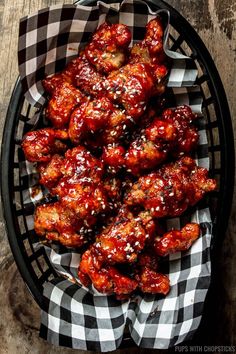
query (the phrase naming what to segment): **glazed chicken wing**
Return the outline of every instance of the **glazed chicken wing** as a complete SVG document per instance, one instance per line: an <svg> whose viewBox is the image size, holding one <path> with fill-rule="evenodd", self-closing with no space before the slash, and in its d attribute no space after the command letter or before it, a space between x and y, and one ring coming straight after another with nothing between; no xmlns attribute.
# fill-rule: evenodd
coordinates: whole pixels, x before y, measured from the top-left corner
<svg viewBox="0 0 236 354"><path fill-rule="evenodd" d="M53 92L52 96L49 101L46 110L46 114L47 118L51 121L52 125L57 128L63 128L68 126L69 121L71 114L75 107L81 104L87 100L80 91L73 86L67 82L63 82L58 86L57 86Z"/></svg>
<svg viewBox="0 0 236 354"><path fill-rule="evenodd" d="M110 167L111 170L118 171L120 167L125 167L130 172L135 175L140 175L143 171L150 170L156 167L166 160L169 155L177 157L189 152L196 148L198 140L198 133L196 128L192 126L192 120L197 118L196 117L189 106L182 106L172 110L170 109L165 110L160 118L155 118L147 127L136 134L137 136L131 143L126 152L122 146L116 145L104 148L103 156L104 164Z"/></svg>
<svg viewBox="0 0 236 354"><path fill-rule="evenodd" d="M167 150L164 144L155 144L154 142L146 140L145 136L141 136L131 143L131 144L125 155L125 167L127 167L127 171L135 175L139 175L142 171L150 170L156 167L166 160L167 156Z"/></svg>
<svg viewBox="0 0 236 354"><path fill-rule="evenodd" d="M109 24L105 22L99 27L93 35L90 43L86 46L85 50L85 54L88 60L91 64L95 66L98 72L108 73L121 67L125 62L127 49L131 40L131 34L127 26L120 24Z"/></svg>
<svg viewBox="0 0 236 354"><path fill-rule="evenodd" d="M126 276L120 273L115 267L111 266L103 266L101 262L97 258L95 254L94 256L93 250L89 249L83 255L80 264L78 274L80 280L86 287L92 283L97 290L102 293L111 294L115 293L118 299L124 299L136 289L138 285L137 281Z"/></svg>
<svg viewBox="0 0 236 354"><path fill-rule="evenodd" d="M34 224L35 232L40 236L46 237L46 239L51 240L58 241L62 244L69 247L80 247L86 242L83 233L79 231L84 229L83 221L79 220L74 213L70 210L64 207L60 202L55 202L57 203L44 204L37 207L35 213Z"/></svg>
<svg viewBox="0 0 236 354"><path fill-rule="evenodd" d="M96 70L88 61L84 53L81 53L77 58L72 60L63 71L52 76L48 77L43 80L43 85L46 92L52 95L55 89L59 86L64 82L66 82L74 86L79 88L84 94L98 97L104 94L103 82L104 78L101 74L99 74Z"/></svg>
<svg viewBox="0 0 236 354"><path fill-rule="evenodd" d="M138 286L142 292L146 293L157 294L162 294L166 295L170 289L170 282L167 276L159 272L158 271L158 265L157 258L150 252L144 252L143 254L139 255L138 260L135 271L136 275L134 276L138 283Z"/></svg>
<svg viewBox="0 0 236 354"><path fill-rule="evenodd" d="M69 208L81 218L85 218L91 222L95 221L94 216L106 210L108 205L106 194L103 186L101 182L101 178L103 174L103 167L101 162L93 156L83 146L78 146L66 152L62 169L61 169L63 176L59 181L57 185L53 188L52 192L60 197L62 204Z"/></svg>
<svg viewBox="0 0 236 354"><path fill-rule="evenodd" d="M194 223L189 223L184 226L181 230L173 230L168 232L163 235L160 239L158 238L154 241L153 250L154 248L156 254L160 256L166 256L173 253L188 250L196 239L199 237L200 233L200 228L198 224Z"/></svg>
<svg viewBox="0 0 236 354"><path fill-rule="evenodd" d="M55 187L58 182L63 175L62 171L64 163L64 159L62 155L55 154L49 162L38 164L38 170L40 174L40 178L39 182L40 184L45 186L46 187L50 190L51 188Z"/></svg>
<svg viewBox="0 0 236 354"><path fill-rule="evenodd" d="M166 295L169 292L170 288L170 283L169 278L165 275L149 268L145 266L144 266L138 275L136 275L136 279L139 285L140 290L145 293L158 294L162 294Z"/></svg>
<svg viewBox="0 0 236 354"><path fill-rule="evenodd" d="M137 258L138 253L144 248L145 242L150 236L150 231L146 229L140 216L136 218L126 208L120 210L114 222L110 225L97 237L96 242L93 246L93 248L96 252L98 258L111 264L118 263L123 263L127 262L130 263L134 262ZM149 223L152 220L148 220Z"/></svg>
<svg viewBox="0 0 236 354"><path fill-rule="evenodd" d="M69 129L69 134L70 138L74 144L78 144L82 140L90 135L92 140L94 136L96 141L98 145L102 145L114 140L119 140L123 134L123 130L121 124L125 122L127 119L124 113L122 113L106 96L101 98L95 99L82 105L82 106L74 110L70 120ZM101 136L93 135L96 131L102 131Z"/></svg>
<svg viewBox="0 0 236 354"><path fill-rule="evenodd" d="M116 106L106 97L102 97L86 103L75 109L71 116L69 127L69 134L70 138L74 144L78 144L82 141L90 147L99 147L118 142L126 136L129 129L133 124L129 117L120 109Z"/></svg>
<svg viewBox="0 0 236 354"><path fill-rule="evenodd" d="M96 259L103 264L107 264L112 265L120 263L132 263L136 261L139 253L142 251L146 242L155 236L156 225L148 213L144 212L140 213L136 218L127 208L123 207L119 211L117 216L112 221L96 238L96 242L91 246L90 250Z"/></svg>
<svg viewBox="0 0 236 354"><path fill-rule="evenodd" d="M45 128L40 130L32 131L26 133L22 141L21 145L25 155L26 159L31 162L47 162L51 160L52 156L56 153L61 153L67 150L67 145L60 140L67 140L68 136L67 132L63 130L57 130L50 128Z"/></svg>
<svg viewBox="0 0 236 354"><path fill-rule="evenodd" d="M76 176L71 177L62 177L58 184L53 190L54 194L58 195L61 201L62 205L72 210L79 218L86 219L88 225L93 225L96 221L95 215L96 216L100 213L107 211L109 208L109 206L106 193L102 184L95 184L91 181L86 182L86 177L82 179Z"/></svg>
<svg viewBox="0 0 236 354"><path fill-rule="evenodd" d="M39 163L38 168L40 175L40 183L50 189L53 194L53 187L56 187L59 181L63 177L71 177L80 178L82 182L84 180L88 182L89 181L96 183L100 183L103 172L103 164L97 159L88 151L82 146L78 146L74 148L67 150L64 157L60 155L56 154L52 156L51 160L49 162Z"/></svg>
<svg viewBox="0 0 236 354"><path fill-rule="evenodd" d="M185 105L178 107L174 109L168 109L163 112L160 120L164 123L172 125L176 130L177 134L176 138L171 142L169 147L171 155L176 158L181 156L184 154L188 154L196 148L198 141L199 137L198 133L197 128L193 126L192 122L197 119L197 115L193 112L189 106ZM146 130L147 138L152 139L156 139L155 125L154 123L154 128L152 125Z"/></svg>
<svg viewBox="0 0 236 354"><path fill-rule="evenodd" d="M133 186L131 190L127 195L125 202L128 206L132 206L139 205L144 207L154 217L160 218L166 216L179 216L186 210L188 206L192 206L202 199L205 193L215 190L216 186L216 181L208 178L208 172L206 169L198 167L193 159L185 157L176 162L168 164L161 168L158 172L154 172L140 178Z"/></svg>
<svg viewBox="0 0 236 354"><path fill-rule="evenodd" d="M143 171L152 169L156 167L166 160L169 155L176 157L179 157L192 151L196 148L199 136L196 128L191 124L194 119L196 119L196 115L192 111L187 105L178 107L175 109L168 109L164 111L161 117L155 118L153 122L145 129L141 135L132 142L125 155L125 165L134 175L138 175Z"/></svg>
<svg viewBox="0 0 236 354"><path fill-rule="evenodd" d="M145 213L141 213L136 219L125 207L119 211L118 215L112 223L96 238L96 242L83 254L79 269L79 277L82 283L87 287L91 281L97 290L108 294L115 293L118 299L125 299L127 295L132 293L136 289L138 285L137 281L121 274L115 267L115 264L124 263L132 263L136 261L138 256L143 248L147 239L153 236L155 228L154 221Z"/></svg>
<svg viewBox="0 0 236 354"><path fill-rule="evenodd" d="M146 26L146 31L144 40L140 42L135 44L131 49L129 60L129 63L144 63L149 66L152 72L155 79L155 94L160 95L164 93L165 89L165 79L168 71L166 66L164 64L166 57L163 50L163 27L159 16L149 22Z"/></svg>
<svg viewBox="0 0 236 354"><path fill-rule="evenodd" d="M88 182L92 182L96 184L100 183L103 175L103 166L102 162L91 154L84 146L78 146L71 149L68 149L65 154L65 158L62 170L63 175L66 177L71 177L76 179L77 181L78 177L82 181Z"/></svg>
<svg viewBox="0 0 236 354"><path fill-rule="evenodd" d="M136 63L134 64L128 64L122 67L118 70L110 73L105 83L104 82L104 86L107 91L108 96L111 100L120 104L124 107L127 115L134 119L138 118L145 112L147 103L149 99L152 95L154 87L154 79L152 74L148 65L141 63Z"/></svg>

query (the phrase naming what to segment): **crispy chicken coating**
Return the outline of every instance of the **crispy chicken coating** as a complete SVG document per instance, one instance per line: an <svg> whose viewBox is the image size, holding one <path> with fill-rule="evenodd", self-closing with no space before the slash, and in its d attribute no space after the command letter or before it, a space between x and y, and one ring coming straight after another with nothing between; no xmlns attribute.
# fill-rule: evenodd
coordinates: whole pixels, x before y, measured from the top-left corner
<svg viewBox="0 0 236 354"><path fill-rule="evenodd" d="M57 128L63 128L68 126L69 121L71 114L75 107L81 104L87 100L80 91L73 86L67 82L63 81L59 86L57 86L53 92L52 96L49 101L46 110L46 114L47 118L51 121L52 125Z"/></svg>
<svg viewBox="0 0 236 354"><path fill-rule="evenodd" d="M68 247L79 247L83 245L86 241L83 234L79 232L83 225L83 221L79 220L76 216L71 210L64 207L60 202L55 202L57 203L44 204L37 207L36 208L34 220L34 225L35 231L39 236L44 237L49 240L59 241L62 244Z"/></svg>
<svg viewBox="0 0 236 354"><path fill-rule="evenodd" d="M120 263L132 263L136 260L138 255L144 247L146 240L151 237L153 230L149 225L146 231L146 224L153 223L150 217L148 220L144 218L144 224L141 215L135 218L132 213L125 208L119 210L119 212L114 222L110 225L96 238L96 242L93 246L94 251L97 255L98 259L104 262L107 262L111 264Z"/></svg>
<svg viewBox="0 0 236 354"><path fill-rule="evenodd" d="M132 142L125 156L125 167L127 167L127 171L135 175L139 175L142 171L149 170L154 168L166 160L167 156L167 151L163 145L164 144L156 144L152 141L148 141L142 136L133 142Z"/></svg>
<svg viewBox="0 0 236 354"><path fill-rule="evenodd" d="M105 178L104 177L103 184L104 188L108 197L112 202L115 209L121 205L121 196L122 198L121 191L121 185L122 187L121 181L120 179L114 176L110 175Z"/></svg>
<svg viewBox="0 0 236 354"><path fill-rule="evenodd" d="M153 248L156 254L160 256L166 256L173 253L188 250L192 245L195 240L199 237L200 233L200 228L199 224L193 223L189 223L184 226L181 230L173 230L168 232L163 235L160 239L158 238L154 241Z"/></svg>
<svg viewBox="0 0 236 354"><path fill-rule="evenodd" d="M127 49L131 40L131 34L127 26L120 24L109 24L105 22L99 27L93 35L90 43L86 46L85 50L85 54L88 60L91 64L95 66L98 72L108 73L112 71L120 68L125 62Z"/></svg>
<svg viewBox="0 0 236 354"><path fill-rule="evenodd" d="M50 128L45 128L40 130L32 131L26 133L22 141L21 145L25 155L26 159L31 162L47 162L51 160L52 156L56 153L61 153L67 150L67 145L60 140L67 140L68 136L67 132L63 130L57 130Z"/></svg>
<svg viewBox="0 0 236 354"><path fill-rule="evenodd" d="M166 216L179 216L186 210L188 206L192 206L202 199L205 193L215 190L216 186L216 181L208 178L208 173L207 169L198 167L193 159L189 157L184 157L176 162L168 164L162 167L158 172L154 172L140 178L133 186L125 199L125 203L130 206L140 205L150 212L151 216L159 218Z"/></svg>

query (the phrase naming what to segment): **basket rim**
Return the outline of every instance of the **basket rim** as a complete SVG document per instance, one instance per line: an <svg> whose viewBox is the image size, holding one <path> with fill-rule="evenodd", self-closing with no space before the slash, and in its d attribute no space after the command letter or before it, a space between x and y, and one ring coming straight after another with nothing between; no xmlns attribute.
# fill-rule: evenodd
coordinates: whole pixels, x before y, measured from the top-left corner
<svg viewBox="0 0 236 354"><path fill-rule="evenodd" d="M205 45L197 33L187 20L176 10L172 6L161 0L147 0L146 2L157 9L166 9L170 11L171 15L170 24L174 23L176 30L186 28L185 37L186 41L196 52L200 61L201 61L206 69L218 104L216 106L216 115L222 119L218 119L219 136L221 144L221 168L223 172L221 176L221 182L219 194L221 202L218 208L216 219L213 222L214 246L211 252L215 253L223 240L230 214L233 196L234 184L234 171L235 157L233 131L231 117L226 95L222 82L213 60ZM15 261L22 277L34 299L42 309L44 306L44 299L42 294L42 290L37 283L37 279L31 271L32 267L26 256L23 247L20 247L22 240L17 236L19 230L14 211L12 199L13 191L13 161L10 160L14 146L13 141L16 122L24 100L20 79L18 78L11 96L6 116L2 139L0 168L1 172L1 191L3 211L8 238ZM91 5L97 1L83 0L78 3L84 5ZM116 1L108 0L107 3L120 2Z"/></svg>

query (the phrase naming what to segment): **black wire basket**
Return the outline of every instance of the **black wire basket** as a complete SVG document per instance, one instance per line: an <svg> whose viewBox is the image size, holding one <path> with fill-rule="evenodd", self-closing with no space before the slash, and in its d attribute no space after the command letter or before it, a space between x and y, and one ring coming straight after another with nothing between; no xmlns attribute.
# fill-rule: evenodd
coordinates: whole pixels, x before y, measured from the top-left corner
<svg viewBox="0 0 236 354"><path fill-rule="evenodd" d="M157 0L147 2L153 10L166 9L170 10L170 48L191 57L195 62L198 69L198 75L197 84L200 86L203 100L203 114L207 123L206 127L208 138L208 150L210 162L210 175L218 181L218 189L207 197L213 223L212 262L214 263L214 252L219 246L227 227L232 202L234 178L234 144L231 120L228 104L223 86L213 61L204 44L191 26L177 11L163 1ZM1 185L3 209L9 241L18 268L27 286L38 305L44 309L43 286L45 282L57 276L57 274L51 265L43 247L35 251L33 246L34 234L27 226L27 218L28 212L23 203L22 186L22 179L20 175L20 168L17 156L20 148L20 143L16 138L16 133L20 124L24 126L24 132L27 132L27 122L35 113L35 109L25 100L20 82L18 78L11 98L6 118L2 142L1 171ZM78 3L85 5L91 5L95 3L87 0Z"/></svg>

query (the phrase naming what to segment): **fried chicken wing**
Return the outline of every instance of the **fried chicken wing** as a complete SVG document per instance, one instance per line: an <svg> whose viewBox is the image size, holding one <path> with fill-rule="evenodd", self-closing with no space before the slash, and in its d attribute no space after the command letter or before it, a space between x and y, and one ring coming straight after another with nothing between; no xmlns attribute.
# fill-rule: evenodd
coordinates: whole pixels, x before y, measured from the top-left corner
<svg viewBox="0 0 236 354"><path fill-rule="evenodd" d="M170 144L170 149L171 155L175 157L179 157L184 154L188 154L196 148L198 141L199 137L197 129L192 125L192 122L197 119L197 115L193 113L190 107L186 105L178 107L174 109L168 109L164 111L162 115L161 120L167 124L173 125L177 132L177 136L175 140ZM151 136L153 132L151 127L147 132L147 138Z"/></svg>
<svg viewBox="0 0 236 354"><path fill-rule="evenodd" d="M181 215L186 210L188 206L192 206L202 199L205 193L212 191L216 188L216 181L212 179L208 179L208 172L206 169L198 167L193 159L189 157L184 157L176 162L168 164L161 168L158 172L154 172L142 177L135 183L125 199L125 203L130 206L139 205L144 207L153 217L176 216Z"/></svg>
<svg viewBox="0 0 236 354"><path fill-rule="evenodd" d="M38 165L38 170L40 174L40 183L50 189L52 193L55 193L54 187L57 185L62 177L69 178L67 177L72 177L81 179L81 182L85 181L87 182L100 183L103 173L103 165L101 161L97 159L88 151L82 146L78 146L74 148L67 150L64 156L56 154L52 156L52 159L48 162L43 162Z"/></svg>
<svg viewBox="0 0 236 354"><path fill-rule="evenodd" d="M39 164L38 166L38 170L40 174L40 178L39 182L40 184L45 186L46 187L50 190L51 188L55 187L59 180L63 175L62 169L63 169L64 160L63 156L56 154L55 154L49 162Z"/></svg>
<svg viewBox="0 0 236 354"><path fill-rule="evenodd" d="M170 288L170 283L169 278L165 275L161 273L159 273L147 267L143 267L143 268L140 273L136 276L136 279L139 285L140 290L145 293L158 294L162 294L166 295L169 292Z"/></svg>
<svg viewBox="0 0 236 354"><path fill-rule="evenodd" d="M166 256L173 253L188 250L196 239L199 237L200 233L200 229L199 224L193 223L189 223L184 226L181 230L173 230L164 234L160 239L158 237L154 242L153 248L158 256Z"/></svg>
<svg viewBox="0 0 236 354"><path fill-rule="evenodd" d="M93 250L89 249L83 255L80 264L78 274L79 278L84 285L87 286L92 283L93 285L99 292L109 294L115 293L118 299L124 299L136 289L138 285L137 281L126 276L120 273L115 267L111 266L102 267L102 264L96 257L93 253Z"/></svg>
<svg viewBox="0 0 236 354"><path fill-rule="evenodd" d="M158 61L158 55L161 56L163 55L163 34L164 36L163 26L160 17L156 17L156 18L148 22L146 26L146 31L144 39L144 42L148 48L150 55L153 55Z"/></svg>
<svg viewBox="0 0 236 354"><path fill-rule="evenodd" d="M198 133L196 128L192 126L191 121L197 117L188 106L182 106L175 109L169 109L164 111L161 117L157 117L144 129L137 133L126 152L125 153L123 147L117 145L105 148L103 155L104 162L111 170L118 171L118 160L120 168L124 167L134 175L139 175L144 171L150 170L156 167L166 160L169 155L177 157L190 152L197 146L198 138Z"/></svg>
<svg viewBox="0 0 236 354"><path fill-rule="evenodd" d="M163 50L163 27L159 16L149 22L146 26L146 30L145 37L141 42L135 44L131 49L129 60L129 63L144 63L149 66L152 72L155 79L155 94L160 95L164 93L165 89L165 79L168 72L167 68L164 64L166 57Z"/></svg>
<svg viewBox="0 0 236 354"><path fill-rule="evenodd" d="M67 145L60 140L67 140L68 136L67 132L63 130L57 130L50 128L45 128L34 131L30 131L24 135L21 145L25 155L26 159L31 162L47 162L51 160L52 156L56 153L61 153L67 150Z"/></svg>
<svg viewBox="0 0 236 354"><path fill-rule="evenodd" d="M77 146L72 149L67 150L65 154L65 158L63 167L62 172L65 177L72 177L81 179L81 181L90 182L95 184L100 183L103 175L103 166L102 162L91 154L85 147L81 146Z"/></svg>
<svg viewBox="0 0 236 354"><path fill-rule="evenodd" d="M83 245L86 241L83 233L79 232L82 227L84 228L83 221L79 220L75 214L71 210L64 207L60 202L55 202L57 203L44 204L37 207L35 212L34 223L35 232L41 237L46 237L46 239L51 240L58 241L62 244L68 247L79 247Z"/></svg>
<svg viewBox="0 0 236 354"><path fill-rule="evenodd" d="M131 125L133 124L128 116L122 110L117 107L106 97L102 97L86 103L75 109L71 116L69 127L69 134L70 138L74 144L78 144L82 141L90 147L99 147L118 142L125 137Z"/></svg>
<svg viewBox="0 0 236 354"><path fill-rule="evenodd" d="M66 151L62 169L61 169L63 176L52 190L52 192L60 197L61 203L72 210L81 218L85 218L94 221L94 216L106 210L108 202L104 188L101 182L101 178L103 174L103 167L101 162L92 155L82 145Z"/></svg>
<svg viewBox="0 0 236 354"><path fill-rule="evenodd" d="M116 102L124 106L127 115L134 119L139 118L145 111L147 103L153 92L154 86L154 79L152 74L148 65L141 63L136 63L134 64L128 64L122 67L118 70L110 73L104 85L104 86L107 91L108 96L111 100Z"/></svg>
<svg viewBox="0 0 236 354"><path fill-rule="evenodd" d="M83 254L80 263L78 273L79 279L81 280L82 284L86 286L87 287L92 282L94 286L99 292L108 294L108 295L112 293L113 291L113 286L112 281L109 277L107 268L102 268L102 263L94 256L93 252L89 249L84 253Z"/></svg>
<svg viewBox="0 0 236 354"><path fill-rule="evenodd" d="M125 167L127 167L127 171L135 175L139 175L142 171L149 170L154 168L166 160L167 156L167 150L163 144L156 144L151 141L147 141L146 138L141 136L141 137L135 140L130 146L125 156Z"/></svg>
<svg viewBox="0 0 236 354"><path fill-rule="evenodd" d="M151 237L155 228L153 220L149 217L147 218L146 214L141 214L136 217L125 208L121 208L114 222L110 225L96 238L96 242L93 246L93 250L97 255L98 259L110 264L121 263L132 263L136 260L138 255L144 247L146 240Z"/></svg>
<svg viewBox="0 0 236 354"><path fill-rule="evenodd" d="M112 279L114 290L113 290L116 295L117 300L125 300L129 298L130 294L132 294L134 291L138 286L138 284L136 280L124 275L115 268L116 267L109 266L108 269L108 273L111 279Z"/></svg>
<svg viewBox="0 0 236 354"><path fill-rule="evenodd" d="M85 54L89 62L96 67L97 71L105 73L108 73L121 67L125 62L127 49L131 40L131 34L127 26L120 24L109 24L105 22L99 27L93 35L90 43L86 46L85 50Z"/></svg>
<svg viewBox="0 0 236 354"><path fill-rule="evenodd" d="M162 273L158 272L158 264L156 256L150 252L147 251L138 256L138 260L135 271L136 275L134 276L138 283L138 286L142 292L146 293L157 294L162 294L166 295L170 289L170 282L168 277Z"/></svg>
<svg viewBox="0 0 236 354"><path fill-rule="evenodd" d="M119 211L118 215L112 223L96 238L96 242L83 254L79 269L79 278L84 285L88 286L89 282L88 277L98 291L107 293L108 294L115 293L118 299L124 299L136 289L138 285L137 281L121 274L115 267L115 264L122 263L134 263L144 246L146 241L154 232L154 223L151 218L144 213L140 214L136 219L125 207Z"/></svg>
<svg viewBox="0 0 236 354"><path fill-rule="evenodd" d="M79 88L84 94L98 97L104 94L103 82L104 78L101 74L99 74L96 70L89 62L86 57L84 53L80 53L78 57L71 61L63 71L52 76L45 78L42 83L46 92L52 95L55 89L59 86L64 82L66 82L74 86Z"/></svg>
<svg viewBox="0 0 236 354"><path fill-rule="evenodd" d="M69 121L71 114L75 107L81 104L87 100L80 91L73 86L67 82L63 81L59 86L57 86L53 92L52 96L49 101L46 110L46 117L50 120L54 127L59 128L63 128L68 126Z"/></svg>
<svg viewBox="0 0 236 354"><path fill-rule="evenodd" d="M196 119L196 115L192 112L191 108L185 105L172 109L165 110L160 118L159 117L155 118L151 124L145 129L141 135L132 142L125 156L125 165L134 175L138 175L143 171L152 169L156 167L166 160L169 155L176 157L179 157L190 152L196 148L199 136L196 128L191 124L194 119Z"/></svg>
<svg viewBox="0 0 236 354"><path fill-rule="evenodd" d="M112 121L120 112L107 97L103 97L101 98L95 99L84 104L80 107L75 110L72 115L70 120L69 129L69 136L73 143L77 144L81 142L81 140L90 134L102 130L106 129L108 130L117 129L120 119L113 123ZM103 145L104 135L103 133L102 137L98 137ZM122 114L121 119L125 120L124 114ZM113 136L121 133L115 134L115 130Z"/></svg>
<svg viewBox="0 0 236 354"><path fill-rule="evenodd" d="M59 182L57 186L53 189L53 193L59 196L62 204L66 207L72 210L76 213L79 218L86 219L88 224L93 225L96 221L96 216L100 213L107 211L109 208L109 206L107 198L106 193L102 184L95 184L91 181L87 182L84 177L83 179L76 176L71 177L63 177Z"/></svg>

